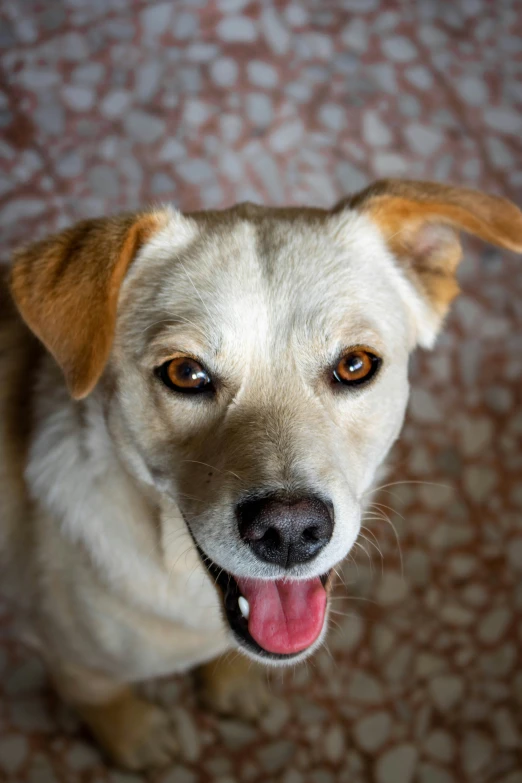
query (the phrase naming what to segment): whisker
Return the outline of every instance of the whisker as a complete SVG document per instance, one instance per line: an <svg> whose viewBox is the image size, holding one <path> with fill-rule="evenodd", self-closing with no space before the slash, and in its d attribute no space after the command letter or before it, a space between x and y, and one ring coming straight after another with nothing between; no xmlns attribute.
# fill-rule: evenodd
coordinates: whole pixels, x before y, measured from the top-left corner
<svg viewBox="0 0 522 783"><path fill-rule="evenodd" d="M190 500L202 503L207 503L207 501L185 493L177 492L177 496L181 498Z"/></svg>
<svg viewBox="0 0 522 783"><path fill-rule="evenodd" d="M178 263L181 267L185 273L191 284L196 294L200 300L209 317L212 323L213 320L209 310L204 301L200 293L195 285L193 280L188 271L182 262L179 259L177 263Z"/></svg>
<svg viewBox="0 0 522 783"><path fill-rule="evenodd" d="M323 640L322 646L331 660L334 664L335 669L339 669L339 664L332 654L327 643L326 644L326 640Z"/></svg>
<svg viewBox="0 0 522 783"><path fill-rule="evenodd" d="M381 551L380 550L374 543L364 536L362 534L361 537L377 550L381 558L381 575L385 574L384 573L384 558Z"/></svg>
<svg viewBox="0 0 522 783"><path fill-rule="evenodd" d="M448 489L455 489L450 485L434 482L428 482L420 480L402 480L400 481L391 482L368 490L361 496L363 497L371 493L377 492L386 489L390 487L397 486L404 484L424 485L441 487Z"/></svg>
<svg viewBox="0 0 522 783"><path fill-rule="evenodd" d="M342 585L345 587L347 587L346 581L345 581L344 577L337 567L333 567L333 569L332 569Z"/></svg>
<svg viewBox="0 0 522 783"><path fill-rule="evenodd" d="M352 553L350 552L346 558L346 563L350 566L354 566L356 570L357 576L358 579L359 575L359 569L358 564L355 559Z"/></svg>
<svg viewBox="0 0 522 783"><path fill-rule="evenodd" d="M373 562L370 554L362 544L356 541L355 543L354 541L354 546L363 551L368 558L370 566L370 571L373 575Z"/></svg>
<svg viewBox="0 0 522 783"><path fill-rule="evenodd" d="M384 561L384 557L383 553L378 544L378 541L373 533L367 527L363 526L360 530L365 530L372 535L375 541L360 533L361 538L367 542L371 546L376 549L379 554L381 558L382 564Z"/></svg>
<svg viewBox="0 0 522 783"><path fill-rule="evenodd" d="M401 514L395 509L385 504L379 503L372 501L369 505L373 507L386 509L392 512L404 520L405 519L403 515Z"/></svg>
<svg viewBox="0 0 522 783"><path fill-rule="evenodd" d="M169 319L162 319L154 322L150 324L144 329L143 329L141 333L143 334L153 327L158 326L162 324L175 324L175 320L171 318L167 318Z"/></svg>
<svg viewBox="0 0 522 783"><path fill-rule="evenodd" d="M176 566L181 558L194 548L192 542L191 545L184 550L176 559L172 565L166 570L169 575L171 578Z"/></svg>
<svg viewBox="0 0 522 783"><path fill-rule="evenodd" d="M383 521L386 521L390 526L394 534L397 546L400 561L401 571L401 577L404 578L404 567L402 550L400 542L400 538L397 530L394 524L388 515L383 512Z"/></svg>
<svg viewBox="0 0 522 783"><path fill-rule="evenodd" d="M385 518L381 516L375 516L371 517L366 517L361 520L361 530L365 529L370 532L370 529L363 523L367 523L371 525L376 523L387 522Z"/></svg>
<svg viewBox="0 0 522 783"><path fill-rule="evenodd" d="M365 530L368 534L372 536L372 539L377 543L375 544L379 545L379 540L376 535L375 532L366 526L362 524L361 525L361 530ZM364 521L373 521L371 520L361 520Z"/></svg>
<svg viewBox="0 0 522 783"><path fill-rule="evenodd" d="M185 323L193 327L200 335L204 336L204 332L201 325L180 314L174 316L169 318L161 319L150 324L142 331L142 334L147 332L150 328L164 324L166 325L177 326L181 323Z"/></svg>
<svg viewBox="0 0 522 783"><path fill-rule="evenodd" d="M359 616L356 613L352 612L344 612L337 610L331 608L328 615L332 614L343 617L348 617L355 618Z"/></svg>
<svg viewBox="0 0 522 783"><path fill-rule="evenodd" d="M334 618L330 616L333 612L329 612L329 622L330 626L332 626L341 633L343 631L342 627L339 621Z"/></svg>
<svg viewBox="0 0 522 783"><path fill-rule="evenodd" d="M229 473L233 476L239 481L241 482L242 480L237 474L230 470L223 470L217 467L205 462L197 460L185 459L180 461L183 463L189 463L198 464L211 469L219 472L223 474Z"/></svg>

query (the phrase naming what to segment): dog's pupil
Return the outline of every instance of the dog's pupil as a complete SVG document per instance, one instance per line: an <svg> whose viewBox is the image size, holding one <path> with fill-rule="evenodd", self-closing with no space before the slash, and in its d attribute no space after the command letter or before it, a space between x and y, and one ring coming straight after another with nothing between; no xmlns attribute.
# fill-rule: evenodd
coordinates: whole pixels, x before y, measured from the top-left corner
<svg viewBox="0 0 522 783"><path fill-rule="evenodd" d="M359 355L352 355L348 361L348 368L349 372L353 373L358 372L363 368L364 364L362 357Z"/></svg>
<svg viewBox="0 0 522 783"><path fill-rule="evenodd" d="M207 376L201 367L195 362L191 362L185 361L179 368L180 379L184 382L193 382L194 385L201 386L206 384L207 380Z"/></svg>

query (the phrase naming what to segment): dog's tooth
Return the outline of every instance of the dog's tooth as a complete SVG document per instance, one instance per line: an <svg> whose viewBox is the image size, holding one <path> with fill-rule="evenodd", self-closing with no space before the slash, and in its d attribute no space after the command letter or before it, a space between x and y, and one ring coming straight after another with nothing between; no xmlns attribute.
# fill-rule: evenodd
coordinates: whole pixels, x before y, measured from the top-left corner
<svg viewBox="0 0 522 783"><path fill-rule="evenodd" d="M242 615L245 619L248 619L250 611L250 607L248 602L247 599L242 596L240 596L238 600L238 604L240 611Z"/></svg>

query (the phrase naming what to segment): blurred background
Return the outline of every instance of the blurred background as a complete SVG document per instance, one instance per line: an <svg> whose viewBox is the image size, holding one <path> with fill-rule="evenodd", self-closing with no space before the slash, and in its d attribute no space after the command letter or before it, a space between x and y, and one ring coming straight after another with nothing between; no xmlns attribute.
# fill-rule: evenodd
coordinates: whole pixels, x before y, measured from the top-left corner
<svg viewBox="0 0 522 783"><path fill-rule="evenodd" d="M224 207L237 201L329 205L375 178L392 176L428 178L482 188L522 200L522 3L515 0L189 0L0 0L0 257L6 262L13 246L83 218L170 200L182 209ZM148 688L171 709L182 743L182 759L170 769L146 779L169 783L522 783L522 268L520 259L470 242L460 276L463 290L434 353L416 355L412 364L413 394L404 433L393 454L392 471L350 562L344 568L328 644L308 665L273 676L273 691L281 697L259 727L209 716L198 709L191 680L175 678ZM137 783L141 778L108 769L71 714L53 696L39 663L11 637L11 619L0 602L0 779L33 783Z"/></svg>

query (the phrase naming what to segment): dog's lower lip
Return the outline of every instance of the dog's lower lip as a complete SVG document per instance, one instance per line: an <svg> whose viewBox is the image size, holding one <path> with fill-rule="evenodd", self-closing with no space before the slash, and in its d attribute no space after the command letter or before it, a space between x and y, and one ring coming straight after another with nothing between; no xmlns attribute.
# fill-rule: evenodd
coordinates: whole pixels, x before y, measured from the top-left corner
<svg viewBox="0 0 522 783"><path fill-rule="evenodd" d="M240 644L260 656L274 661L292 660L307 650L303 650L293 653L277 653L271 652L261 647L251 635L248 628L248 617L241 611L240 599L245 600L241 593L237 582L233 575L218 567L201 549L196 542L196 547L205 566L222 593L225 613L230 626ZM330 575L330 571L320 576L322 586L326 586Z"/></svg>

